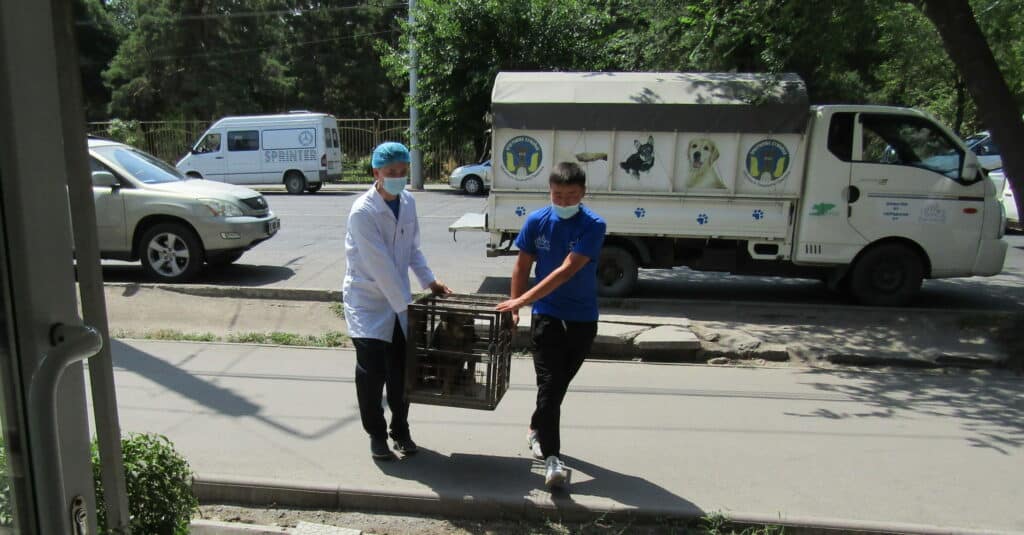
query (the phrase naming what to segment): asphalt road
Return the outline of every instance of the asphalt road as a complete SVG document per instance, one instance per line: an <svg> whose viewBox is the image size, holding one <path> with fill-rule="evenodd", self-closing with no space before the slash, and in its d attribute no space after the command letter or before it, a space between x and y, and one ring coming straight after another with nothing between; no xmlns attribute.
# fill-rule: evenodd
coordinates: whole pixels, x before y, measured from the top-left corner
<svg viewBox="0 0 1024 535"><path fill-rule="evenodd" d="M246 253L235 265L220 269L207 269L193 282L200 284L295 288L340 289L345 268L344 241L347 214L359 192L322 192L315 195L296 196L267 193L268 202L282 221L280 232L273 238ZM463 231L454 242L446 227L466 212L482 212L487 198L469 196L449 190L430 190L416 193L421 227L422 247L435 274L458 292L507 293L513 258L486 258L485 253L486 234ZM686 299L706 301L748 301L817 304L849 304L844 296L830 292L816 280L735 276L677 268L670 270L642 270L636 297ZM943 309L1024 310L1024 235L1007 236L1010 246L1004 271L999 276L926 281L914 306ZM147 282L139 265L119 262L104 262L104 279L113 282Z"/></svg>

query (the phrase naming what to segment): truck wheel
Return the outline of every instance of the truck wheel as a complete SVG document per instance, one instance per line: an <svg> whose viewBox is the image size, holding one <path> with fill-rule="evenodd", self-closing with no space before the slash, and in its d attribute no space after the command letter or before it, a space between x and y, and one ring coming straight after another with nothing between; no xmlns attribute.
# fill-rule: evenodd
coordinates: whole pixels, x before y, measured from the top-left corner
<svg viewBox="0 0 1024 535"><path fill-rule="evenodd" d="M860 304L879 306L900 306L908 304L919 290L922 283L924 270L922 260L917 252L904 245L893 243L872 247L859 258L853 268L849 280L849 287L852 295Z"/></svg>
<svg viewBox="0 0 1024 535"><path fill-rule="evenodd" d="M601 250L597 268L598 286L598 294L603 297L624 297L632 293L636 285L638 276L638 264L632 253L626 249L616 246L605 246Z"/></svg>
<svg viewBox="0 0 1024 535"><path fill-rule="evenodd" d="M463 183L463 187L466 193L470 195L477 195L482 193L483 189L483 184L482 180L478 177L471 175L465 179Z"/></svg>
<svg viewBox="0 0 1024 535"><path fill-rule="evenodd" d="M201 179L203 178L201 174L195 171L191 171L186 174L186 176L192 179Z"/></svg>
<svg viewBox="0 0 1024 535"><path fill-rule="evenodd" d="M293 171L286 173L284 179L284 183L289 194L301 194L306 188L306 181L304 176L300 173Z"/></svg>
<svg viewBox="0 0 1024 535"><path fill-rule="evenodd" d="M199 239L191 229L181 223L162 223L149 228L142 237L140 243L140 254L142 266L149 276L163 282L184 282L194 277L202 267L204 254L203 248Z"/></svg>

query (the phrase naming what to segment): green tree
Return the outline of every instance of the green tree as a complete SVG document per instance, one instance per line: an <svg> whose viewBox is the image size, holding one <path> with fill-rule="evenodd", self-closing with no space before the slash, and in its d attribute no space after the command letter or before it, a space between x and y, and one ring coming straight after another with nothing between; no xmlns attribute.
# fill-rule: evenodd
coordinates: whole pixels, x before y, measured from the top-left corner
<svg viewBox="0 0 1024 535"><path fill-rule="evenodd" d="M295 14L284 18L286 36L284 48L290 76L296 81L288 106L328 112L340 116L393 116L402 114L405 90L391 83L382 67L375 43L382 39L396 42L400 26L395 18L405 17L406 12L404 4L342 6L330 8L322 6L319 2L308 1L296 6Z"/></svg>
<svg viewBox="0 0 1024 535"><path fill-rule="evenodd" d="M282 0L255 0L247 3L236 0L155 0L143 3L129 3L119 6L121 19L129 21L133 25L104 76L107 85L112 89L111 114L135 119L212 118L224 115L278 111L287 105L295 84L281 59L283 31L282 14L288 12Z"/></svg>
<svg viewBox="0 0 1024 535"><path fill-rule="evenodd" d="M1014 96L1005 78L968 1L964 0L905 0L917 6L934 25L950 58L963 78L967 89L973 97L980 119L992 133L993 140L1000 146L1002 160L1007 176L1015 190L1019 192L1024 188L1024 122L1020 115L1020 95ZM1024 199L1017 198L1018 210L1024 209Z"/></svg>
<svg viewBox="0 0 1024 535"><path fill-rule="evenodd" d="M107 105L110 99L110 92L103 82L102 73L116 53L121 37L119 26L109 9L98 0L75 0L73 7L73 12L82 83L83 102L87 120L101 120L107 118Z"/></svg>
<svg viewBox="0 0 1024 535"><path fill-rule="evenodd" d="M419 84L416 104L420 113L420 126L424 142L444 140L473 141L478 153L482 150L487 124L485 116L489 109L491 87L498 71L600 70L608 66L605 47L610 19L606 10L582 1L558 2L539 0L482 1L476 0L424 0L417 5L416 24L413 29L402 23L403 36L398 45L381 44L382 60L396 86L407 85L409 36L414 38L419 56Z"/></svg>

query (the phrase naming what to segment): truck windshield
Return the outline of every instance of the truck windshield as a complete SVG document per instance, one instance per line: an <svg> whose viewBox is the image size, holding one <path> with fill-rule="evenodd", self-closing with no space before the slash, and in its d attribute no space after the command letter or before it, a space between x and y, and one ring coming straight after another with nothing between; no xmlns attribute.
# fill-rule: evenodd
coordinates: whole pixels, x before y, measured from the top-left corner
<svg viewBox="0 0 1024 535"><path fill-rule="evenodd" d="M119 166L130 176L146 184L152 184L182 181L186 179L173 167L153 156L140 150L125 146L94 147L93 151L107 160Z"/></svg>

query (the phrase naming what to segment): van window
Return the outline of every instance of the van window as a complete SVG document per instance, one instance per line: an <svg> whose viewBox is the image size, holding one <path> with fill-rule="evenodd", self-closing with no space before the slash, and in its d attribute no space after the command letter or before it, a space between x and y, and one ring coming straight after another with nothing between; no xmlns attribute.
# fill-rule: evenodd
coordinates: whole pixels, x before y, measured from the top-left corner
<svg viewBox="0 0 1024 535"><path fill-rule="evenodd" d="M863 129L863 146L859 162L912 166L927 169L954 179L959 179L964 155L960 148L932 123L922 118L887 114L861 114L860 119Z"/></svg>
<svg viewBox="0 0 1024 535"><path fill-rule="evenodd" d="M340 148L340 138L338 130L335 128L331 129L332 133L334 142L333 146L336 148Z"/></svg>
<svg viewBox="0 0 1024 535"><path fill-rule="evenodd" d="M196 145L193 150L194 153L199 154L218 152L221 150L221 133L210 133L205 136Z"/></svg>
<svg viewBox="0 0 1024 535"><path fill-rule="evenodd" d="M256 129L249 131L229 131L227 135L228 147L228 151L252 151L259 150L259 133Z"/></svg>

